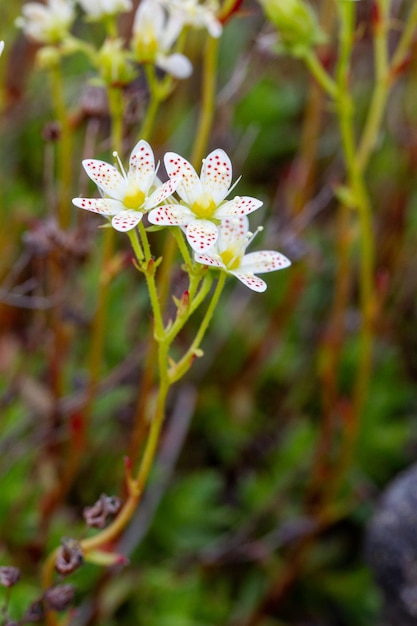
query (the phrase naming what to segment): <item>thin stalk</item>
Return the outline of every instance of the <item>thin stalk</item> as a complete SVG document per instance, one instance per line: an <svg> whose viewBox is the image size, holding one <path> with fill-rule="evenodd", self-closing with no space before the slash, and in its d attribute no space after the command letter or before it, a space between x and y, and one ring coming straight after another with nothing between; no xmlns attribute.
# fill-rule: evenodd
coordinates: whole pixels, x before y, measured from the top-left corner
<svg viewBox="0 0 417 626"><path fill-rule="evenodd" d="M358 170L362 172L365 170L370 156L376 145L387 101L390 91L390 85L388 69L388 44L387 40L388 24L388 6L386 2L380 5L378 18L375 24L374 31L375 85L367 118L356 157Z"/></svg>
<svg viewBox="0 0 417 626"><path fill-rule="evenodd" d="M54 112L60 128L60 138L58 144L58 170L57 174L58 180L58 221L59 225L62 229L66 229L70 226L71 216L71 203L70 203L72 179L72 139L67 110L64 95L64 84L60 62L50 71L52 97Z"/></svg>
<svg viewBox="0 0 417 626"><path fill-rule="evenodd" d="M169 377L171 384L181 378L188 370L191 366L194 359L197 354L201 342L204 337L221 294L223 290L227 275L225 272L221 272L220 276L211 300L199 329L191 345L181 359L174 365L170 368Z"/></svg>
<svg viewBox="0 0 417 626"><path fill-rule="evenodd" d="M200 164L206 152L213 121L215 106L216 90L217 68L217 60L219 40L208 35L204 52L203 69L202 103L196 136L191 158L191 163L197 168Z"/></svg>

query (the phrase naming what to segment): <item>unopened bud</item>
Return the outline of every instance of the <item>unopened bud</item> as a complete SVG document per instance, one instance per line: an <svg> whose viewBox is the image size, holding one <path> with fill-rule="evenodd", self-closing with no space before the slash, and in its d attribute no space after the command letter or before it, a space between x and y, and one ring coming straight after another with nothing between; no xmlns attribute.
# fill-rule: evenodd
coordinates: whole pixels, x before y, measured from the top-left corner
<svg viewBox="0 0 417 626"><path fill-rule="evenodd" d="M83 553L78 543L74 540L70 538L62 538L62 544L58 551L55 566L57 572L63 575L68 575L80 567L83 562Z"/></svg>
<svg viewBox="0 0 417 626"><path fill-rule="evenodd" d="M278 30L280 37L280 44L283 49L294 56L301 57L305 55L312 47L325 41L325 36L320 26L316 15L312 7L303 0L260 0L263 7L268 18Z"/></svg>
<svg viewBox="0 0 417 626"><path fill-rule="evenodd" d="M0 569L0 584L5 587L11 587L15 585L19 581L20 577L20 571L17 567L9 566L2 566Z"/></svg>
<svg viewBox="0 0 417 626"><path fill-rule="evenodd" d="M107 39L100 50L98 56L98 67L102 78L107 85L121 87L130 83L135 76L135 72L129 62L127 54L123 47L123 41L120 39Z"/></svg>
<svg viewBox="0 0 417 626"><path fill-rule="evenodd" d="M62 585L57 585L53 587L46 591L44 598L46 604L49 609L57 611L62 611L66 610L71 607L74 601L75 593L74 586L67 584Z"/></svg>

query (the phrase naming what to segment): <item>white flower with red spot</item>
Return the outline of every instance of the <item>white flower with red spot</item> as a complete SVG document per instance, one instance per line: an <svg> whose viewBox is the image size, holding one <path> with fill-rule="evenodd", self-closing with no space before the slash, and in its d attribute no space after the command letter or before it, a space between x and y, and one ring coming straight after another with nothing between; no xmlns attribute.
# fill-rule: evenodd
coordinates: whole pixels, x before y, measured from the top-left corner
<svg viewBox="0 0 417 626"><path fill-rule="evenodd" d="M237 196L231 200L224 201L237 182L231 186L232 178L232 167L229 157L222 149L216 149L204 158L200 178L189 162L176 153L168 152L164 158L165 167L170 178L177 182L176 190L181 199L181 204L168 204L152 210L148 217L150 222L156 225L167 226L179 226L183 227L188 241L193 250L199 253L207 252L218 240L218 228L220 223L227 218L244 216L259 208L263 204L260 200L245 196Z"/></svg>
<svg viewBox="0 0 417 626"><path fill-rule="evenodd" d="M195 260L199 263L220 269L234 276L253 291L262 292L266 290L267 284L256 275L286 268L291 264L287 258L277 251L265 250L245 254L246 249L254 237L248 230L248 221L247 216L225 219L219 228L219 237L216 245L205 254L195 253Z"/></svg>
<svg viewBox="0 0 417 626"><path fill-rule="evenodd" d="M83 166L91 180L97 185L102 196L101 198L73 198L73 205L106 216L112 217L111 224L117 230L123 232L131 230L142 220L143 214L161 203L175 191L176 182L173 178L161 185L157 178L153 152L149 144L144 140L140 140L131 153L128 172L126 173L119 162L121 173L113 166L103 161L92 159L83 160Z"/></svg>

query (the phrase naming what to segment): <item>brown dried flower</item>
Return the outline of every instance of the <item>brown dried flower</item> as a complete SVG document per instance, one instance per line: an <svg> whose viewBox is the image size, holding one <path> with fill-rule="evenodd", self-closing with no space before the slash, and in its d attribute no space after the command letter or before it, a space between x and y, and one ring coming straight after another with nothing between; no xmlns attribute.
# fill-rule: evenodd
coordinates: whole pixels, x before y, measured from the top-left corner
<svg viewBox="0 0 417 626"><path fill-rule="evenodd" d="M11 587L15 585L19 581L20 577L20 571L17 567L9 566L0 566L0 584L5 587Z"/></svg>
<svg viewBox="0 0 417 626"><path fill-rule="evenodd" d="M121 505L120 499L114 496L107 496L106 494L102 494L92 507L86 507L83 512L83 515L88 525L95 528L102 528L105 526L108 516L116 514L119 510Z"/></svg>
<svg viewBox="0 0 417 626"><path fill-rule="evenodd" d="M73 586L68 584L62 585L57 585L49 589L45 594L45 602L48 608L52 610L58 611L62 611L67 609L71 607L74 601L75 591Z"/></svg>
<svg viewBox="0 0 417 626"><path fill-rule="evenodd" d="M63 575L68 575L80 567L83 562L83 554L79 544L73 538L63 538L61 547L58 550L55 567L58 572Z"/></svg>

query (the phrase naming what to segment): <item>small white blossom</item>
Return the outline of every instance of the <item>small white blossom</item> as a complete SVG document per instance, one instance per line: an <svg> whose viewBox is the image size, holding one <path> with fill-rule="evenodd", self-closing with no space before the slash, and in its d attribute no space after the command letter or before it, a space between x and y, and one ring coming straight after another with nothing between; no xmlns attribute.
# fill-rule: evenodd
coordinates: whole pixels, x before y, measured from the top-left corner
<svg viewBox="0 0 417 626"><path fill-rule="evenodd" d="M48 4L42 4L38 2L29 2L22 6L22 15L16 19L16 25L21 28L28 37L40 43L49 44L53 44L61 42L67 34L75 18L74 6L72 0L48 0Z"/></svg>
<svg viewBox="0 0 417 626"><path fill-rule="evenodd" d="M77 0L82 8L92 20L99 20L104 17L122 12L126 12L132 9L132 4L131 0Z"/></svg>
<svg viewBox="0 0 417 626"><path fill-rule="evenodd" d="M222 34L222 25L218 19L217 14L219 10L219 4L217 0L206 0L202 2L198 0L159 0L170 12L178 14L182 20L184 24L197 28L206 28L211 36L217 38Z"/></svg>
<svg viewBox="0 0 417 626"><path fill-rule="evenodd" d="M177 78L182 79L189 77L192 72L192 64L183 54L171 52L174 45L183 27L183 21L179 16L164 9L158 0L142 0L136 12L132 32L132 49L138 62L154 64L166 72Z"/></svg>
<svg viewBox="0 0 417 626"><path fill-rule="evenodd" d="M195 260L199 263L209 266L218 268L234 276L253 291L262 292L266 290L267 284L256 275L287 268L291 263L286 257L277 251L265 250L245 254L246 249L254 237L248 230L248 220L246 216L225 219L219 227L219 237L216 245L205 254L195 253Z"/></svg>
<svg viewBox="0 0 417 626"><path fill-rule="evenodd" d="M148 217L150 222L157 225L170 226L178 225L184 227L185 233L190 246L197 252L205 252L216 243L218 236L218 226L221 221L229 217L247 215L262 206L262 201L251 197L243 196L238 196L226 202L225 199L235 185L231 186L232 176L232 167L229 157L222 149L216 149L207 156L203 161L200 178L190 163L178 154L170 152L165 155L164 161L167 172L170 178L179 179L176 190L182 201L181 204L164 205L151 211Z"/></svg>
<svg viewBox="0 0 417 626"><path fill-rule="evenodd" d="M4 49L4 41L0 41L0 57Z"/></svg>
<svg viewBox="0 0 417 626"><path fill-rule="evenodd" d="M112 165L96 159L87 159L83 161L83 165L88 175L98 187L103 197L99 198L73 198L73 204L77 207L107 216L112 216L111 225L117 230L123 232L131 230L142 220L143 214L162 202L175 191L175 180L170 180L161 185L157 178L153 152L149 144L144 140L140 140L131 153L129 164L129 169L127 173L122 168L122 174Z"/></svg>

